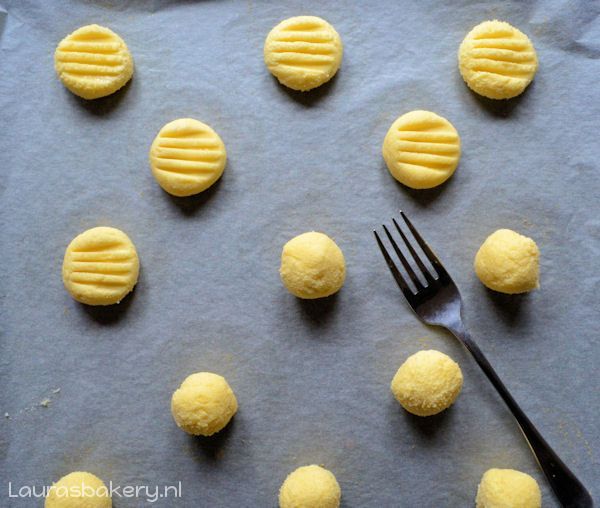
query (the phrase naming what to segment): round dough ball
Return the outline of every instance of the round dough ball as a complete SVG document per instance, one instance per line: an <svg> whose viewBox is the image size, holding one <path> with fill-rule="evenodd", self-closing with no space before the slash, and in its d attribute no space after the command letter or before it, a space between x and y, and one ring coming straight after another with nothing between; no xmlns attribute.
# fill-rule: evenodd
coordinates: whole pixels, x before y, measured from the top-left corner
<svg viewBox="0 0 600 508"><path fill-rule="evenodd" d="M500 229L489 236L481 246L475 257L474 264L475 272L483 284L493 290L509 294L514 294L527 292L539 287L539 249L533 240L508 229Z"/></svg>
<svg viewBox="0 0 600 508"><path fill-rule="evenodd" d="M281 487L279 494L279 504L280 508L336 508L340 507L341 489L334 475L328 470L316 465L300 467L288 475Z"/></svg>
<svg viewBox="0 0 600 508"><path fill-rule="evenodd" d="M138 280L139 268L139 259L134 245L125 233L117 229L109 227L97 227L88 230L74 238L67 247L63 261L62 274L65 287L74 299L82 303L90 305L108 305L119 303L134 287Z"/></svg>
<svg viewBox="0 0 600 508"><path fill-rule="evenodd" d="M408 412L420 416L429 416L437 414L446 409L455 402L462 388L463 378L460 366L448 356L436 350L423 350L412 355L400 366L391 383L391 389L396 399Z"/></svg>
<svg viewBox="0 0 600 508"><path fill-rule="evenodd" d="M63 39L59 44L55 52L55 69L62 83L73 93L85 99L94 99L110 95L124 86L131 79L133 72L133 59L124 41L115 33L107 28L94 24L81 27Z"/></svg>
<svg viewBox="0 0 600 508"><path fill-rule="evenodd" d="M108 489L101 479L90 473L86 472L73 472L63 477L50 488L44 504L45 508L112 508L112 503Z"/></svg>
<svg viewBox="0 0 600 508"><path fill-rule="evenodd" d="M280 83L292 89L300 91L308 91L329 81L337 72L341 64L343 49L341 38L333 27L323 19L313 16L299 16L284 20L272 29L265 40L264 51L264 57L265 63L271 73L278 79Z"/></svg>
<svg viewBox="0 0 600 508"><path fill-rule="evenodd" d="M460 45L458 56L460 73L467 84L472 90L480 95L493 99L507 99L517 96L523 92L533 79L538 67L537 55L532 43L526 35L506 22L495 20L481 23L471 30Z"/></svg>
<svg viewBox="0 0 600 508"><path fill-rule="evenodd" d="M175 196L188 196L196 194L205 190L214 184L221 176L227 160L225 145L217 133L209 126L197 120L189 118L181 118L166 124L159 132L151 146L150 155L150 163L153 174L160 186L167 192Z"/></svg>
<svg viewBox="0 0 600 508"><path fill-rule="evenodd" d="M303 299L315 299L329 296L335 293L343 286L345 279L345 260L341 250L332 239L323 233L315 232L308 232L295 237L286 243L282 251L280 273L281 279L288 290L294 295Z"/></svg>
<svg viewBox="0 0 600 508"><path fill-rule="evenodd" d="M476 499L476 508L541 508L541 492L536 480L529 475L512 469L490 469L484 474L478 487Z"/></svg>
<svg viewBox="0 0 600 508"><path fill-rule="evenodd" d="M461 152L460 138L454 126L446 119L430 111L415 110L400 116L391 126L386 135L383 143L382 152L385 161L390 172L394 178L406 186L416 189L427 189L440 185L452 176L458 164Z"/></svg>
<svg viewBox="0 0 600 508"><path fill-rule="evenodd" d="M229 422L238 409L237 400L234 393L224 377L210 372L200 372L188 376L173 394L171 402L171 411L176 424L188 434L195 435L209 436L222 430Z"/></svg>

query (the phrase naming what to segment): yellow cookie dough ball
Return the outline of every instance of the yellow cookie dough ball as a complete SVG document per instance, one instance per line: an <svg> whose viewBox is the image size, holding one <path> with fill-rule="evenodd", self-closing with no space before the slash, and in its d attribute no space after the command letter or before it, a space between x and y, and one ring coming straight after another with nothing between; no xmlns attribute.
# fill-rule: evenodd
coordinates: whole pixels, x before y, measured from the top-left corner
<svg viewBox="0 0 600 508"><path fill-rule="evenodd" d="M517 96L523 92L533 79L538 67L537 55L532 43L526 35L506 22L495 20L481 23L471 30L460 45L458 56L460 73L467 84L472 90L481 95L493 99L507 99Z"/></svg>
<svg viewBox="0 0 600 508"><path fill-rule="evenodd" d="M264 47L264 60L270 72L284 85L295 90L307 91L319 86L330 80L337 72L341 63L343 52L343 46L340 37L334 28L327 22L319 17L311 16L299 16L284 20L272 29L266 39Z"/></svg>
<svg viewBox="0 0 600 508"><path fill-rule="evenodd" d="M63 477L50 488L44 504L45 508L112 508L112 503L108 489L101 479L90 473L86 472L73 472Z"/></svg>
<svg viewBox="0 0 600 508"><path fill-rule="evenodd" d="M448 356L438 351L432 350L423 350L412 355L400 366L391 383L391 389L396 399L408 412L420 416L430 416L441 412L454 403L462 388L463 378L460 366Z"/></svg>
<svg viewBox="0 0 600 508"><path fill-rule="evenodd" d="M287 289L295 296L305 299L313 299L326 297L335 293L341 288L345 280L345 260L341 250L332 239L323 233L315 232L309 232L297 236L285 244L281 258L280 276Z"/></svg>
<svg viewBox="0 0 600 508"><path fill-rule="evenodd" d="M167 192L176 196L187 196L199 193L210 187L222 176L226 163L226 151L224 143L216 132L209 126L197 120L189 118L182 118L166 124L159 132L151 146L150 155L150 163L153 174L160 186Z"/></svg>
<svg viewBox="0 0 600 508"><path fill-rule="evenodd" d="M133 75L133 59L124 41L115 33L107 28L95 24L81 27L63 39L59 44L55 52L55 69L61 81L71 92L85 99L94 99L110 95L125 85Z"/></svg>
<svg viewBox="0 0 600 508"><path fill-rule="evenodd" d="M188 376L173 394L171 402L171 411L176 424L188 434L195 435L209 436L222 430L229 422L238 409L237 400L234 393L224 377L210 372L200 372Z"/></svg>
<svg viewBox="0 0 600 508"><path fill-rule="evenodd" d="M383 157L390 172L394 178L406 186L416 189L427 189L440 185L452 176L458 164L461 152L460 139L455 127L446 119L434 113L427 111L416 110L402 115L392 124L385 137L382 149Z"/></svg>
<svg viewBox="0 0 600 508"><path fill-rule="evenodd" d="M484 242L475 256L474 267L476 274L484 285L493 290L509 294L514 294L527 292L539 287L539 249L533 240L508 229L500 229L489 236Z"/></svg>
<svg viewBox="0 0 600 508"><path fill-rule="evenodd" d="M138 280L139 268L138 256L134 245L125 233L117 229L109 227L98 227L87 230L71 241L66 250L63 262L62 274L65 287L74 299L82 303L90 305L108 305L119 303L134 287Z"/></svg>
<svg viewBox="0 0 600 508"><path fill-rule="evenodd" d="M328 470L316 465L311 465L298 468L287 477L281 487L279 494L279 504L280 508L337 508L340 506L341 490L335 476Z"/></svg>
<svg viewBox="0 0 600 508"><path fill-rule="evenodd" d="M541 492L536 480L529 475L512 469L490 469L483 476L479 485L476 500L476 508L541 508Z"/></svg>

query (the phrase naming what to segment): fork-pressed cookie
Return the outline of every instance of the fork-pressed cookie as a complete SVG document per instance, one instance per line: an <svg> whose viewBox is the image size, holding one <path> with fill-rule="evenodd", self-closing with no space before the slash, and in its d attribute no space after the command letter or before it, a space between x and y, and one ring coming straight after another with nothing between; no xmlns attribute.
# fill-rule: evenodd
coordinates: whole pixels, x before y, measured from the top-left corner
<svg viewBox="0 0 600 508"><path fill-rule="evenodd" d="M219 135L209 126L197 120L189 118L181 118L173 121L165 125L159 132L151 146L150 153L150 163L152 172L159 185L167 192L176 196L188 196L204 191L215 183L221 176L225 168L227 156L225 146Z"/></svg>
<svg viewBox="0 0 600 508"><path fill-rule="evenodd" d="M64 285L73 298L82 303L90 305L108 305L119 303L133 288L137 282L139 271L139 259L134 245L125 233L117 229L109 227L97 227L88 230L75 237L67 247L63 262L62 273Z"/></svg>
<svg viewBox="0 0 600 508"><path fill-rule="evenodd" d="M472 90L481 95L493 99L507 99L517 96L523 92L533 79L538 67L538 61L535 49L529 38L522 32L506 22L495 20L483 22L472 29L464 39L459 48L458 57L460 73L467 84Z"/></svg>
<svg viewBox="0 0 600 508"><path fill-rule="evenodd" d="M434 187L441 184L451 177L457 167L461 152L460 138L454 126L446 119L432 112L420 110L416 110L402 115L391 125L384 139L382 150L383 157L390 172L394 178L406 186L416 189L425 189Z"/></svg>
<svg viewBox="0 0 600 508"><path fill-rule="evenodd" d="M284 20L272 29L265 40L264 51L264 57L265 63L270 72L284 85L294 90L307 91L317 87L327 82L336 74L342 61L343 49L341 38L331 24L317 16L299 16Z"/></svg>
<svg viewBox="0 0 600 508"><path fill-rule="evenodd" d="M82 27L70 34L61 41L56 49L54 58L56 71L63 84L73 93L85 99L94 99L110 95L124 86L131 79L133 72L133 60L128 48L122 38L108 28L93 24Z"/></svg>

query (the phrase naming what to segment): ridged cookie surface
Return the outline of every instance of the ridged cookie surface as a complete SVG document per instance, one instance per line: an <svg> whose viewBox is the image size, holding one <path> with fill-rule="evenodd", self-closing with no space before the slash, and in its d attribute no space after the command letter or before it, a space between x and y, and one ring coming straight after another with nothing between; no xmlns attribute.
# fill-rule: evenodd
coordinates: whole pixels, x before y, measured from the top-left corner
<svg viewBox="0 0 600 508"><path fill-rule="evenodd" d="M167 124L160 130L151 147L150 154L150 163L153 174L161 187L167 192L176 196L189 196L203 191L215 183L221 176L226 164L226 151L224 143L216 132L209 126L195 119L186 118L173 121Z"/></svg>
<svg viewBox="0 0 600 508"><path fill-rule="evenodd" d="M61 81L71 92L85 99L94 99L110 95L125 85L133 75L133 59L123 39L109 29L98 25L88 25L78 29L63 39L59 44L55 52L55 69Z"/></svg>

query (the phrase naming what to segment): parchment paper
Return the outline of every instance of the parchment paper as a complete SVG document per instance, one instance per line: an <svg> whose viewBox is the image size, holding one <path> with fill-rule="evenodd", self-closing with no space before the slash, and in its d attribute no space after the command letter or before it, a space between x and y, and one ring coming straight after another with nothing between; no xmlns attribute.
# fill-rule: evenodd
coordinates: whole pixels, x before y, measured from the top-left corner
<svg viewBox="0 0 600 508"><path fill-rule="evenodd" d="M422 325L407 307L377 249L371 230L404 209L444 262L463 292L469 329L505 382L548 440L597 498L600 494L598 447L598 337L600 226L599 212L600 5L591 1L494 2L490 1L255 2L215 1L1 1L1 74L2 268L2 506L42 506L42 500L8 498L8 486L47 485L73 470L86 470L118 485L167 485L181 481L183 498L159 500L157 507L276 507L279 484L297 466L318 462L334 472L343 490L343 507L472 507L480 476L490 467L514 468L532 474L542 486L544 507L558 506L511 416L471 358L447 332ZM136 244L143 269L135 293L116 308L90 308L72 301L60 281L63 251L75 235L98 224L122 228ZM507 102L490 102L470 93L458 73L456 53L463 36L480 21L503 18L530 35L541 61L535 81L520 98ZM412 109L429 109L451 120L462 137L463 154L457 172L445 185L430 191L411 191L394 182L379 154L384 135L395 118ZM164 193L153 179L147 161L150 144L163 123L188 115L210 124L223 138L230 158L221 182L197 198L175 199ZM331 83L305 95L284 89L265 69L261 51L266 33L283 18L303 14L320 15L340 32L345 48L342 68ZM62 87L53 70L53 49L66 34L89 22L109 26L126 40L135 60L135 76L124 91L90 103L79 99ZM327 300L303 303L286 292L277 276L282 245L292 236L313 229L332 235L346 255L348 279L340 294ZM445 351L460 363L466 381L456 405L438 417L424 419L408 416L393 399L388 384L405 357L425 347ZM504 226L535 238L541 250L541 289L525 297L505 297L485 290L472 271L473 255L488 234ZM188 374L204 369L224 374L234 389L241 407L231 426L212 439L192 439L174 426L169 409L171 393ZM144 499L114 499L116 508L148 505Z"/></svg>

